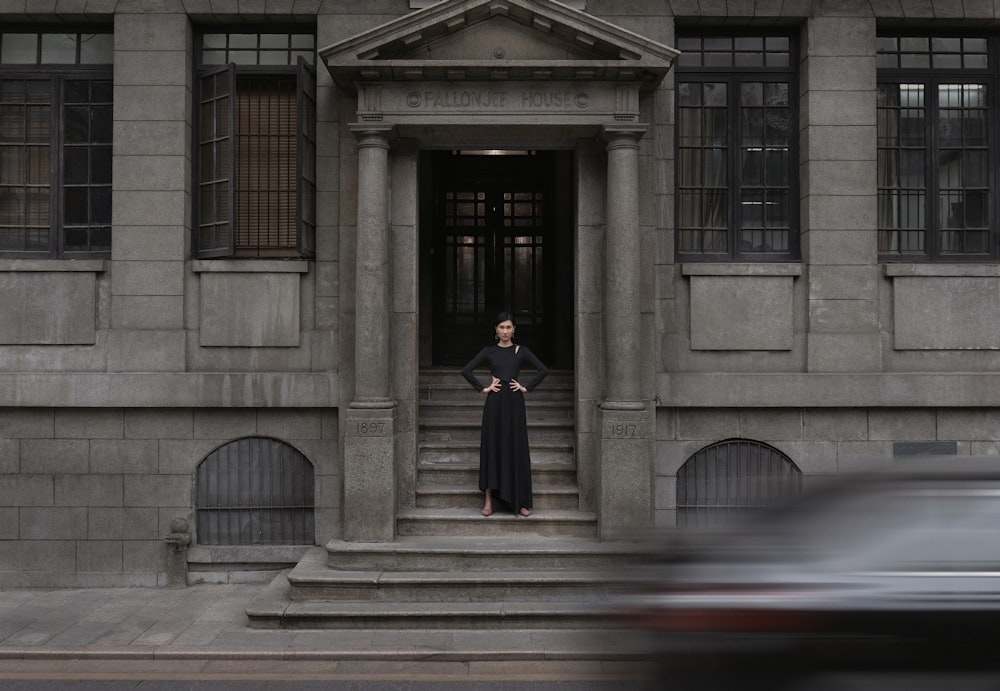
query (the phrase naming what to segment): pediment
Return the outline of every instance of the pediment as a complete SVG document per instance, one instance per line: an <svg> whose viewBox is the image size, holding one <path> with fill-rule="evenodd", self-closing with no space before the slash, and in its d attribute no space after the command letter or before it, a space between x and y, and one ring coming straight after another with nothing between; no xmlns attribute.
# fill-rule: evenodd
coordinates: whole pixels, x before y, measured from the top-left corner
<svg viewBox="0 0 1000 691"><path fill-rule="evenodd" d="M679 51L552 0L444 0L318 51L336 82L351 89L364 82L431 80L464 81L521 80L597 80L639 82L643 88L654 88L668 71Z"/></svg>

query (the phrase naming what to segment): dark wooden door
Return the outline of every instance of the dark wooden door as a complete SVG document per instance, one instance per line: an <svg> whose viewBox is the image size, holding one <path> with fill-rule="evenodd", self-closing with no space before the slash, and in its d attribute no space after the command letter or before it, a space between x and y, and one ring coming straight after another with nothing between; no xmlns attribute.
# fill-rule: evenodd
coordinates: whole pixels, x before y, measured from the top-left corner
<svg viewBox="0 0 1000 691"><path fill-rule="evenodd" d="M432 241L435 327L434 332L435 362L446 365L463 364L484 345L492 341L494 317L502 310L512 313L517 327L515 340L531 348L544 360L550 348L552 323L552 258L555 246L551 158L543 153L523 156L460 156L447 152L439 156L434 187Z"/></svg>

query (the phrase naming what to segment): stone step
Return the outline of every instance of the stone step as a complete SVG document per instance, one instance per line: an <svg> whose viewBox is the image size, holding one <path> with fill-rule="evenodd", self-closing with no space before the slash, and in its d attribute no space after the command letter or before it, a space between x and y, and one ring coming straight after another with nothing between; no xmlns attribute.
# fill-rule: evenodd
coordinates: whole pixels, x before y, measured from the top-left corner
<svg viewBox="0 0 1000 691"><path fill-rule="evenodd" d="M416 488L416 507L421 508L451 508L477 510L483 506L483 492L474 487L433 484L418 484ZM539 510L574 510L579 508L579 491L574 485L555 485L549 486L535 484L532 489L534 507Z"/></svg>
<svg viewBox="0 0 1000 691"><path fill-rule="evenodd" d="M589 512L558 510L535 511L530 517L522 517L499 511L488 517L483 517L476 511L461 509L412 508L400 510L397 515L397 534L402 536L431 535L473 536L490 537L517 534L557 537L595 537L597 533L596 515Z"/></svg>
<svg viewBox="0 0 1000 691"><path fill-rule="evenodd" d="M648 546L641 541L601 541L591 538L557 538L528 535L509 535L483 538L476 536L399 536L392 543L369 543L332 540L323 547L313 547L308 556L309 561L322 561L329 569L363 570L369 569L435 571L486 570L581 569L594 570L631 567L646 563L650 559Z"/></svg>
<svg viewBox="0 0 1000 691"><path fill-rule="evenodd" d="M481 420L455 420L421 416L418 425L418 441L479 441L481 436ZM575 422L570 419L529 419L527 425L529 442L556 442L571 443L575 435Z"/></svg>
<svg viewBox="0 0 1000 691"><path fill-rule="evenodd" d="M470 464L478 464L480 452L480 441L476 439L463 441L423 442L418 443L418 456L421 462L437 464L449 463ZM530 452L533 465L558 464L572 464L574 459L574 447L571 443L549 442L530 443Z"/></svg>
<svg viewBox="0 0 1000 691"><path fill-rule="evenodd" d="M608 599L615 588L594 575L561 571L522 574L506 572L500 573L477 572L455 574L445 580L439 572L414 572L344 571L328 573L326 578L298 581L289 576L291 586L290 597L293 602L315 601L328 602L361 601L371 603L485 603L501 601L540 602L588 602L597 599Z"/></svg>
<svg viewBox="0 0 1000 691"><path fill-rule="evenodd" d="M320 560L302 560L286 575L290 585L289 597L293 601L351 601L413 603L424 602L485 602L508 601L588 602L607 598L623 590L628 571L618 568L616 577L611 570L547 569L462 570L449 572L435 571L406 571L371 569L347 571L330 569Z"/></svg>
<svg viewBox="0 0 1000 691"><path fill-rule="evenodd" d="M253 628L319 629L500 629L574 629L619 626L608 607L600 603L582 602L521 602L517 601L495 602L426 602L314 601L298 602L279 596L267 597L271 593L266 589L247 606L248 627Z"/></svg>
<svg viewBox="0 0 1000 691"><path fill-rule="evenodd" d="M480 423L482 419L483 399L479 398L474 400L444 400L437 402L426 402L419 404L420 419L439 419L452 420L460 422L473 422ZM527 420L537 420L572 421L575 413L575 407L572 401L533 400L526 402Z"/></svg>
<svg viewBox="0 0 1000 691"><path fill-rule="evenodd" d="M614 598L632 583L633 571L649 560L642 543L603 543L593 539L510 536L503 538L453 537L402 537L391 543L353 543L332 540L326 547L313 547L294 568L279 575L250 602L246 610L251 628L495 628L541 629L620 625L612 619ZM336 563L346 568L330 568Z"/></svg>
<svg viewBox="0 0 1000 691"><path fill-rule="evenodd" d="M471 387L462 376L459 369L431 368L421 370L418 382L418 399L421 404L431 402L466 401L482 403L482 394ZM550 371L544 382L529 395L529 402L551 400L567 402L572 406L574 399L574 379L572 371ZM521 380L530 381L534 376L534 371L525 370L522 374ZM489 374L483 370L476 373L481 380L486 380Z"/></svg>
<svg viewBox="0 0 1000 691"><path fill-rule="evenodd" d="M479 462L477 457L475 461L434 463L418 460L417 469L417 484L459 486L478 488L479 476ZM569 462L536 462L533 454L532 469L532 482L542 486L549 485L576 486L576 465Z"/></svg>

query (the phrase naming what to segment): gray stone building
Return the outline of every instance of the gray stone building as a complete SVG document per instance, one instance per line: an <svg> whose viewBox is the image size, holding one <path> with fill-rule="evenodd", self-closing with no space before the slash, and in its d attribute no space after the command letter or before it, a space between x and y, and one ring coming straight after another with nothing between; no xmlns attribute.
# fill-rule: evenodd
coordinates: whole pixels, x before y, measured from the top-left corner
<svg viewBox="0 0 1000 691"><path fill-rule="evenodd" d="M1000 445L999 175L1000 2L974 1L447 0L437 3L414 0L3 0L0 17L0 586L165 585L173 553L168 537L187 528L189 579L223 580L309 561L319 548L333 564L380 562L420 537L469 550L510 538L569 543L581 552L624 543L634 530L704 520L826 475L882 464L911 453L994 454ZM554 370L529 401L538 511L530 520L479 517L474 476L480 400L458 375L459 366L492 338L492 315L504 308L517 315L518 337Z"/></svg>

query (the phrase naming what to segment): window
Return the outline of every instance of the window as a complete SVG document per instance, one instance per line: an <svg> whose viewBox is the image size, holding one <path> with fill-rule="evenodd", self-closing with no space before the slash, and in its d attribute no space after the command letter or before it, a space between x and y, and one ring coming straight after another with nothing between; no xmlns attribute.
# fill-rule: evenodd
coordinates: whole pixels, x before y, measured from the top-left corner
<svg viewBox="0 0 1000 691"><path fill-rule="evenodd" d="M199 257L310 257L314 254L315 222L315 137L316 97L314 61L316 40L312 34L290 33L208 33L201 35L198 74L196 244Z"/></svg>
<svg viewBox="0 0 1000 691"><path fill-rule="evenodd" d="M878 75L877 120L878 194L878 246L881 260L929 260L950 261L996 259L996 234L991 228L993 198L990 188L990 170L995 164L990 141L990 99L995 99L997 72L989 60L991 40L984 36L879 35L876 42Z"/></svg>
<svg viewBox="0 0 1000 691"><path fill-rule="evenodd" d="M0 255L39 258L111 255L113 39L112 33L34 32L4 32L0 32Z"/></svg>
<svg viewBox="0 0 1000 691"><path fill-rule="evenodd" d="M314 474L312 464L299 452L284 442L264 437L248 437L225 444L208 455L198 466L196 482L197 538L199 544L212 545L290 544L312 544L314 540Z"/></svg>
<svg viewBox="0 0 1000 691"><path fill-rule="evenodd" d="M677 526L712 525L736 519L750 511L773 504L796 495L801 491L801 473L792 461L778 450L759 442L742 439L732 439L712 444L690 457L678 471L676 480Z"/></svg>
<svg viewBox="0 0 1000 691"><path fill-rule="evenodd" d="M682 52L677 61L677 189L676 214L678 258L685 261L787 261L799 258L798 213L797 95L795 43L790 35L680 35L677 46Z"/></svg>

